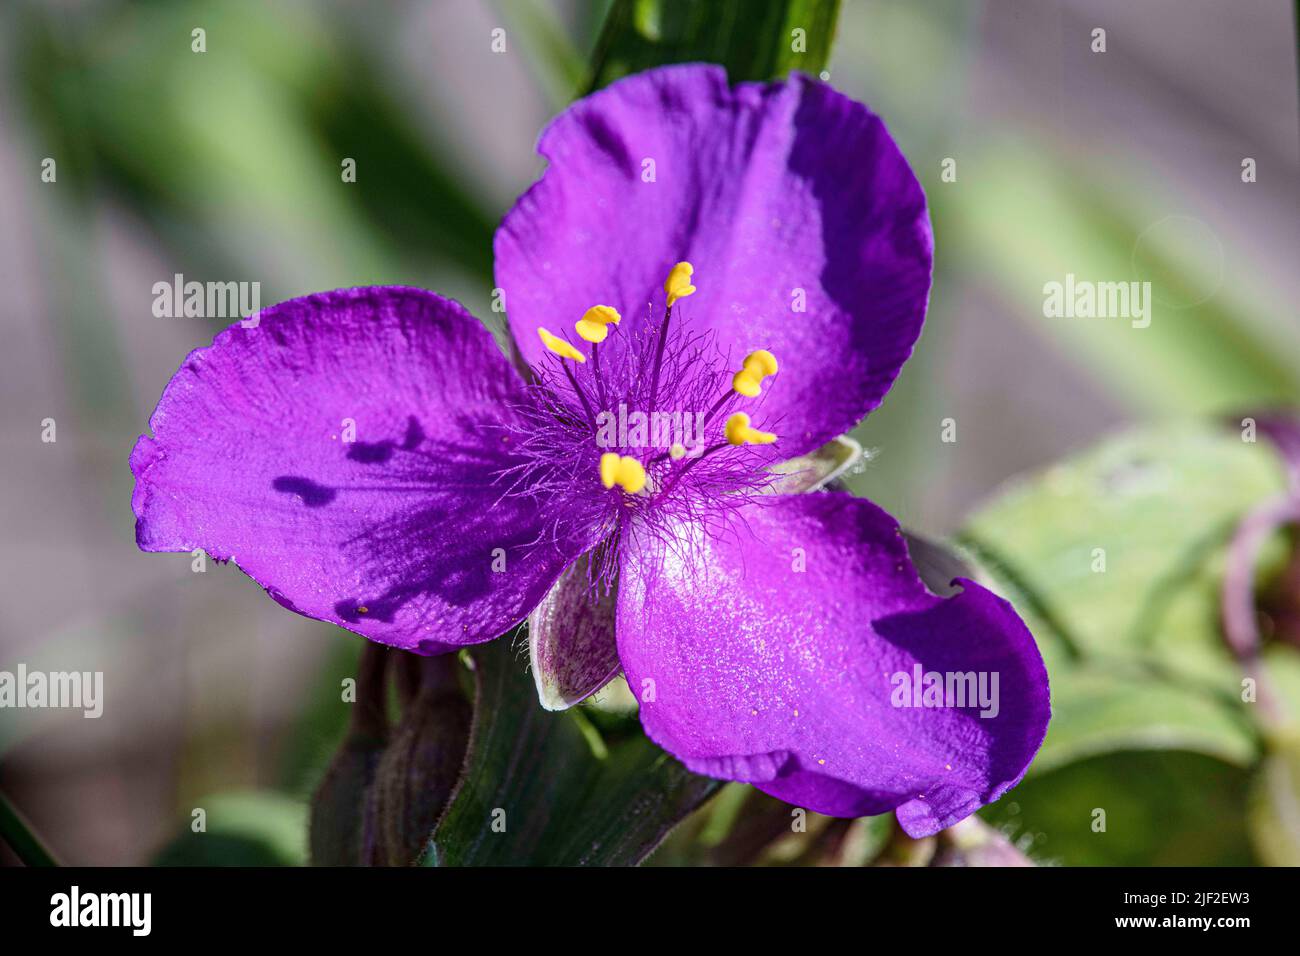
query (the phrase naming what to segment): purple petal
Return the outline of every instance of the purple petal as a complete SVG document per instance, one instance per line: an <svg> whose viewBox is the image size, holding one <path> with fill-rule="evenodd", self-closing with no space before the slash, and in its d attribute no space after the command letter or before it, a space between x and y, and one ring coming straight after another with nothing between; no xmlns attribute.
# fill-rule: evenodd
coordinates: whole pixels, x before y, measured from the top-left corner
<svg viewBox="0 0 1300 956"><path fill-rule="evenodd" d="M713 329L738 369L743 354L762 347L775 352L782 370L768 385L760 426L770 425L782 435L784 457L794 456L849 430L882 400L919 335L930 284L932 241L923 191L878 117L824 84L796 74L787 83L728 86L722 67L690 65L660 68L627 78L571 106L546 129L537 148L551 166L507 216L496 236L497 275L517 343L530 364L543 355L536 328L569 328L591 304L610 304L621 311L625 321L604 349L626 339L646 322L647 303L653 303L657 323L664 303L663 282L675 261L692 261L698 290L674 311L695 330ZM643 181L647 159L654 162L654 182ZM793 311L802 289L807 312Z"/></svg>
<svg viewBox="0 0 1300 956"><path fill-rule="evenodd" d="M745 521L720 534L685 528L674 541L644 540L624 553L618 622L619 651L630 686L641 700L641 720L648 735L698 773L751 783L779 798L831 816L859 816L895 809L902 827L914 837L932 834L994 800L1020 780L1043 738L1050 715L1047 676L1034 640L1008 603L969 580L955 597L943 599L928 592L917 577L894 519L869 502L839 493L760 498L740 511ZM917 665L924 673L984 675L986 691L998 674L997 713L982 718L980 706L917 707L911 697L896 699L896 674L912 676Z"/></svg>
<svg viewBox="0 0 1300 956"><path fill-rule="evenodd" d="M257 328L230 327L210 347L193 351L168 385L150 422L154 437L141 436L131 456L138 546L147 551L204 550L217 559L232 559L286 608L335 623L382 642L429 654L490 639L523 619L585 543L557 537L526 495L510 494L494 476L514 464L511 441L502 428L514 422L525 389L485 329L459 305L419 289L360 288L298 298L263 311Z"/></svg>
<svg viewBox="0 0 1300 956"><path fill-rule="evenodd" d="M530 662L541 705L547 710L564 710L580 702L596 692L618 674L621 667L616 647L615 626L617 603L616 585L607 591L602 583L592 581L586 555L567 568L529 617Z"/></svg>

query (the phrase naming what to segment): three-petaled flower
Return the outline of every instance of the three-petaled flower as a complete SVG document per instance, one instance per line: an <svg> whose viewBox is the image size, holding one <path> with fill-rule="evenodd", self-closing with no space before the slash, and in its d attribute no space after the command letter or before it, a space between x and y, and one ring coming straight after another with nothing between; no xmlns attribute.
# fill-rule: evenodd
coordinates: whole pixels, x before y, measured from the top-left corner
<svg viewBox="0 0 1300 956"><path fill-rule="evenodd" d="M573 705L622 670L640 701L640 720L650 737L696 772L750 783L782 799L827 814L853 816L895 810L905 831L918 837L952 824L1016 784L1042 741L1049 715L1046 672L1032 637L1008 603L971 581L945 600L921 583L895 521L872 503L837 491L791 494L776 468L843 435L880 403L918 339L929 290L932 242L923 191L878 117L826 85L798 75L783 83L729 85L721 68L691 64L640 73L572 105L547 128L538 147L551 166L506 216L494 241L498 284L504 290L518 371L461 305L422 290L378 286L307 296L264 310L258 328L232 327L187 357L131 456L138 544L147 551L204 550L235 561L285 607L423 655L449 652L496 637L531 615L533 665L546 707ZM1000 675L1001 705L900 706L893 675ZM703 441L666 434L688 415ZM641 427L600 428L618 408ZM340 436L344 420L355 422L358 441ZM641 177L644 159L655 160L652 182Z"/></svg>

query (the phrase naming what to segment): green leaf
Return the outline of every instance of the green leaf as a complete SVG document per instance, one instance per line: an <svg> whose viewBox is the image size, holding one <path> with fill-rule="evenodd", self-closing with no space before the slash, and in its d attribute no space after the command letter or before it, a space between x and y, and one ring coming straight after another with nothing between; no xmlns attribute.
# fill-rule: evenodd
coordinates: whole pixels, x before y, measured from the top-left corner
<svg viewBox="0 0 1300 956"><path fill-rule="evenodd" d="M1037 862L1068 865L1151 866L1249 865L1254 863L1242 808L1247 800L1250 772L1199 754L1175 751L1116 752L1077 762L1027 780L979 815L1005 832L1019 848ZM1105 831L1095 829L1104 818Z"/></svg>
<svg viewBox="0 0 1300 956"><path fill-rule="evenodd" d="M1257 770L1252 782L1249 815L1249 828L1256 851L1263 862L1272 866L1300 866L1300 739L1291 738L1279 742L1268 754Z"/></svg>
<svg viewBox="0 0 1300 956"><path fill-rule="evenodd" d="M1073 761L1122 748L1196 751L1238 766L1248 766L1258 755L1257 737L1248 719L1213 695L1198 689L1190 689L1144 674L1123 675L1109 670L1065 667L1052 677L1053 718L1049 731L1049 737L1033 766L1037 774Z"/></svg>
<svg viewBox="0 0 1300 956"><path fill-rule="evenodd" d="M1286 725L1300 733L1300 649L1285 643L1276 642L1267 644L1261 653L1262 666L1281 699L1289 704L1288 713L1283 716L1283 720Z"/></svg>
<svg viewBox="0 0 1300 956"><path fill-rule="evenodd" d="M840 0L716 0L707 4L684 0L614 0L596 48L588 91L596 90L628 74L664 64L687 62L711 62L726 66L731 81L778 79L794 69L815 75L829 64Z"/></svg>
<svg viewBox="0 0 1300 956"><path fill-rule="evenodd" d="M537 0L510 0L503 2L493 4L498 14L507 23L509 33L520 34L525 38L521 46L539 86L545 90L550 101L558 109L563 108L581 88L588 71L584 57L580 55L563 23L559 22L556 12L550 5Z"/></svg>
<svg viewBox="0 0 1300 956"><path fill-rule="evenodd" d="M1135 176L1131 167L1054 151L1037 141L994 135L961 162L978 187L945 190L940 198L949 205L946 255L965 259L976 274L989 274L1012 314L1105 384L1125 405L1160 414L1214 414L1228 408L1292 404L1300 394L1300 332L1286 293L1269 273L1245 257L1230 264L1233 280L1221 282L1224 254L1219 240L1205 224L1188 217L1166 217L1166 210L1191 207L1170 177ZM1150 281L1153 305L1148 328L1134 328L1128 319L1047 318L1043 314L1045 281L1063 282L1068 273L1089 281Z"/></svg>
<svg viewBox="0 0 1300 956"><path fill-rule="evenodd" d="M477 686L474 719L464 777L434 832L426 862L430 865L634 865L644 860L678 822L702 804L720 785L715 781L692 774L637 732L619 740L605 740L579 709L562 712L544 711L538 704L533 683L526 671L527 655L519 655L508 636L472 650Z"/></svg>
<svg viewBox="0 0 1300 956"><path fill-rule="evenodd" d="M1218 608L1224 550L1235 525L1252 506L1284 487L1283 470L1269 446L1243 443L1236 434L1205 424L1185 423L1131 432L1014 484L971 519L959 537L1001 592L1018 606L1043 650L1052 684L1054 718L1033 772L1042 772L1087 755L1121 749L1188 749L1244 766L1257 757L1260 743L1249 707L1240 700L1240 670L1220 636Z"/></svg>
<svg viewBox="0 0 1300 956"><path fill-rule="evenodd" d="M356 679L363 644L349 633L332 628L322 632L319 638L332 644L318 665L295 709L294 727L281 753L276 783L278 788L306 798L318 784L344 738L354 705L343 699L342 691L344 679Z"/></svg>
<svg viewBox="0 0 1300 956"><path fill-rule="evenodd" d="M0 792L0 838L13 852L24 865L30 867L54 867L59 865L56 859L22 814L10 802L4 795Z"/></svg>
<svg viewBox="0 0 1300 956"><path fill-rule="evenodd" d="M462 273L490 278L493 222L471 181L411 119L413 111L380 80L385 67L346 33L345 22L320 11L237 1L229 4L178 3L154 7L149 17L119 6L100 9L75 25L34 8L24 13L21 92L51 155L59 156L60 183L80 191L105 183L166 240L179 266L187 273L248 277L262 281L264 305L283 293L417 278L453 265ZM199 56L190 51L190 32L198 23L207 30L209 50ZM345 157L357 160L357 181L343 182L340 164ZM73 117L74 132L51 117ZM292 252L268 257L270 249Z"/></svg>
<svg viewBox="0 0 1300 956"><path fill-rule="evenodd" d="M306 864L305 836L308 808L300 801L272 791L248 791L216 794L199 801L196 808L204 811L204 831L195 832L193 818L187 819L177 835L162 848L152 862L156 866L301 866Z"/></svg>

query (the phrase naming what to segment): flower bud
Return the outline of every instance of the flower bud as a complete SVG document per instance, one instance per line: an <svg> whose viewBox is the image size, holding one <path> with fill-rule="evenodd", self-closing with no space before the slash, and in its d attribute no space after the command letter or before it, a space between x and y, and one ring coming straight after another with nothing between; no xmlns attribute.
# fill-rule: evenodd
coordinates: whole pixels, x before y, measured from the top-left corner
<svg viewBox="0 0 1300 956"><path fill-rule="evenodd" d="M357 681L357 696L347 734L318 785L311 803L309 830L310 859L314 866L355 866L369 862L368 844L373 844L373 835L368 833L367 816L368 792L387 739L388 731L384 706L385 696L384 677L391 651L380 645L367 642L361 652Z"/></svg>
<svg viewBox="0 0 1300 956"><path fill-rule="evenodd" d="M377 842L374 863L401 866L415 864L425 851L435 825L461 775L470 730L472 710L460 684L461 665L455 653L421 659L408 654L402 664L418 674L418 690L409 703L379 763L374 784L374 814Z"/></svg>

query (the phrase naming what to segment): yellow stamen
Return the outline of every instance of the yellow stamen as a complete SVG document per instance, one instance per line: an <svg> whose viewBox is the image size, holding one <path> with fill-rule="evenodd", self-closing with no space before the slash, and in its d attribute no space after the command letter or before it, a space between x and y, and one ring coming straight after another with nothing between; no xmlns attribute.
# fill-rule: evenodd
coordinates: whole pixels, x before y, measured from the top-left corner
<svg viewBox="0 0 1300 956"><path fill-rule="evenodd" d="M538 330L540 338L546 347L555 354L563 358L567 358L580 363L585 363L585 356L572 345L566 341L554 335L544 328L539 327Z"/></svg>
<svg viewBox="0 0 1300 956"><path fill-rule="evenodd" d="M628 494L636 494L644 488L647 482L647 474L642 464L636 459L629 457L625 457L620 460L618 482Z"/></svg>
<svg viewBox="0 0 1300 956"><path fill-rule="evenodd" d="M600 461L600 475L603 486L607 489L612 489L617 483L627 494L635 494L643 489L647 482L646 470L639 461L629 456L621 456L613 451L602 454Z"/></svg>
<svg viewBox="0 0 1300 956"><path fill-rule="evenodd" d="M620 456L613 452L608 452L601 455L599 466L601 482L606 489L612 489L616 480Z"/></svg>
<svg viewBox="0 0 1300 956"><path fill-rule="evenodd" d="M775 356L768 350L756 350L747 356L740 371L733 377L733 390L738 393L747 397L756 397L760 394L762 380L778 372L778 365Z"/></svg>
<svg viewBox="0 0 1300 956"><path fill-rule="evenodd" d="M694 270L691 263L683 261L673 266L664 285L664 289L667 294L667 305L670 309L678 299L691 295L696 291L696 287L690 283Z"/></svg>
<svg viewBox="0 0 1300 956"><path fill-rule="evenodd" d="M778 366L775 356L769 351L761 349L750 353L746 358L744 365L746 369L755 369L765 377L777 374Z"/></svg>
<svg viewBox="0 0 1300 956"><path fill-rule="evenodd" d="M750 374L745 370L741 370L734 375L732 388L737 393L750 398L757 397L761 391L761 380Z"/></svg>
<svg viewBox="0 0 1300 956"><path fill-rule="evenodd" d="M607 326L611 324L616 325L621 321L621 314L611 307L604 305L596 305L587 310L581 319L574 325L579 336L588 342L597 343L604 341L608 333Z"/></svg>
<svg viewBox="0 0 1300 956"><path fill-rule="evenodd" d="M730 415L725 424L725 436L730 445L759 444L770 444L776 441L777 437L774 433L765 432L750 427L750 417L741 411Z"/></svg>

